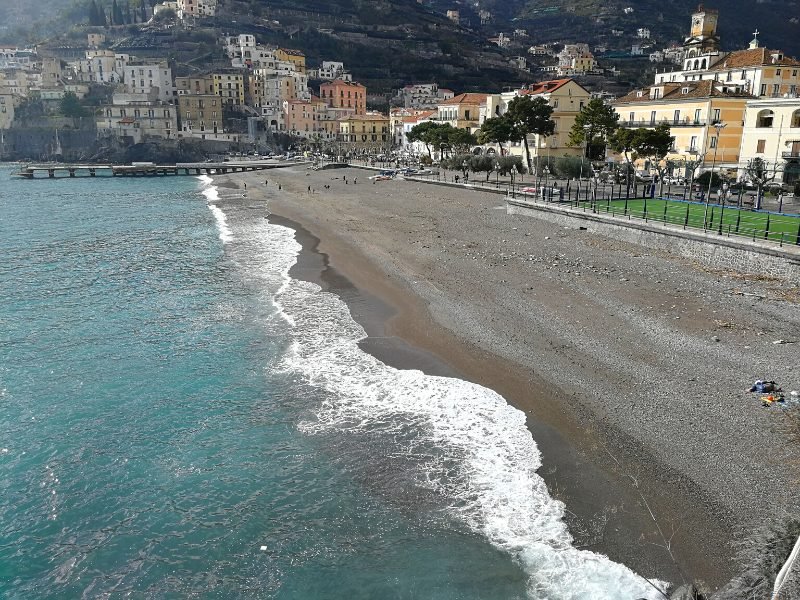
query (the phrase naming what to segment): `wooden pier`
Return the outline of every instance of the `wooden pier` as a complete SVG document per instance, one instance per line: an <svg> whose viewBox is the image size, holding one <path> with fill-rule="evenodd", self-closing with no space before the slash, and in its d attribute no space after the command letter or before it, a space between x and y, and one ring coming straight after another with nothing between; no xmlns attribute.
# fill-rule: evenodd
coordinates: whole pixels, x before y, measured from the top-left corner
<svg viewBox="0 0 800 600"><path fill-rule="evenodd" d="M137 163L129 165L79 165L73 164L55 165L28 165L21 168L14 176L26 179L46 179L88 177L145 177L170 176L193 176L236 173L250 171L256 171L294 166L307 163L304 161L238 161L228 162L178 163L174 165L159 165L148 163Z"/></svg>

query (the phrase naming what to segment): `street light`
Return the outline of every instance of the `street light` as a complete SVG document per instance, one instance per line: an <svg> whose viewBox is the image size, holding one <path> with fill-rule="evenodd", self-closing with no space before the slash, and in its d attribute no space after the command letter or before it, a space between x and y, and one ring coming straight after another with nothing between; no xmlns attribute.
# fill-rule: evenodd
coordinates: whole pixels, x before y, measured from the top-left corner
<svg viewBox="0 0 800 600"><path fill-rule="evenodd" d="M582 126L585 132L584 137L584 148L580 168L580 175L579 180L582 179L583 168L584 162L587 158L591 136L592 125L587 125Z"/></svg>
<svg viewBox="0 0 800 600"><path fill-rule="evenodd" d="M710 173L709 182L706 199L704 214L704 232L707 228L707 219L708 207L710 202L710 198L716 160L720 139L720 131L726 127L725 123L717 122L713 125L716 131L716 140L714 148L714 153L712 161L712 167Z"/></svg>

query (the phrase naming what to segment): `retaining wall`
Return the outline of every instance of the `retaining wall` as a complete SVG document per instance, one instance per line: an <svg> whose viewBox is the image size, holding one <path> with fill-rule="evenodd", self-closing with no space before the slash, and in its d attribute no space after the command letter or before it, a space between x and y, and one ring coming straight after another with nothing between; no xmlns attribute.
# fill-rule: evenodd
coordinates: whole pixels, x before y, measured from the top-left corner
<svg viewBox="0 0 800 600"><path fill-rule="evenodd" d="M637 244L654 249L680 253L712 268L757 274L764 274L786 279L797 284L800 279L800 246L774 247L740 238L731 238L714 233L686 230L601 214L585 213L554 205L536 204L520 200L506 199L507 213L536 217L566 227L585 227L590 231L623 241Z"/></svg>

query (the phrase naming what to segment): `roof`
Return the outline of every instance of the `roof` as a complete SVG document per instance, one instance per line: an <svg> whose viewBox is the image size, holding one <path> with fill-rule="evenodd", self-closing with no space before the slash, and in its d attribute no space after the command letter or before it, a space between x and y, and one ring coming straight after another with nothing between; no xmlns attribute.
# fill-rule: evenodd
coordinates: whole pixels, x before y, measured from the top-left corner
<svg viewBox="0 0 800 600"><path fill-rule="evenodd" d="M724 85L712 80L677 83L666 83L662 85L655 85L650 88L635 90L616 100L614 104L631 104L654 101L678 101L687 99L718 98L742 98L751 99L755 97L747 92L723 91L720 87ZM652 98L651 93L654 88L663 88L663 94L657 98ZM684 93L685 88L689 90Z"/></svg>
<svg viewBox="0 0 800 600"><path fill-rule="evenodd" d="M279 50L287 54L288 55L304 57L305 55L301 50L295 49L279 48Z"/></svg>
<svg viewBox="0 0 800 600"><path fill-rule="evenodd" d="M521 90L519 95L535 95L554 91L573 81L571 78L565 78L561 79L551 80L531 84L527 90Z"/></svg>
<svg viewBox="0 0 800 600"><path fill-rule="evenodd" d="M329 82L323 83L320 87L335 85L342 85L356 87L364 88L365 86L357 82L346 81L339 78Z"/></svg>
<svg viewBox="0 0 800 600"><path fill-rule="evenodd" d="M125 124L132 124L136 122L134 118L129 116L128 116L121 118L118 122L118 123Z"/></svg>
<svg viewBox="0 0 800 600"><path fill-rule="evenodd" d="M734 51L729 54L722 60L713 65L709 70L716 71L749 67L764 66L800 66L800 62L794 58L784 56L782 51L778 50L771 50L764 47ZM784 57L780 60L773 62L772 57L775 53Z"/></svg>
<svg viewBox="0 0 800 600"><path fill-rule="evenodd" d="M460 104L479 105L485 103L488 96L488 94L482 93L463 93L459 95L447 100L440 102L440 105L456 105Z"/></svg>
<svg viewBox="0 0 800 600"><path fill-rule="evenodd" d="M409 123L416 122L428 119L438 111L428 110L430 111L424 111L417 114L416 115L406 116L403 118L403 122Z"/></svg>
<svg viewBox="0 0 800 600"><path fill-rule="evenodd" d="M382 114L369 113L361 115L349 115L338 120L341 121L387 121L389 120L388 116Z"/></svg>

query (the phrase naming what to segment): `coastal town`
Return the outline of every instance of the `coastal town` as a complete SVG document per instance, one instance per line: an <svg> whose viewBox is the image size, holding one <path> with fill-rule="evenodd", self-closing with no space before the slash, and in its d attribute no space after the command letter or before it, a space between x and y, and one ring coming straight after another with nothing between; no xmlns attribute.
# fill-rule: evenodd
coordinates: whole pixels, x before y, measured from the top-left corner
<svg viewBox="0 0 800 600"><path fill-rule="evenodd" d="M797 600L800 596L800 370L800 36L800 19L734 0L715 7L663 0L656 5L620 0L44 0L7 6L0 27L0 167L4 268L0 272L0 470L4 487L1 597L157 596L330 599ZM792 0L770 0L769 10L793 6Z"/></svg>
<svg viewBox="0 0 800 600"><path fill-rule="evenodd" d="M410 83L396 89L383 111L373 106L368 88L357 81L336 55L311 66L302 50L261 43L254 34L228 34L214 41L228 59L229 66L205 72L200 63L192 65L192 74L179 74L176 65L163 56L137 56L135 48L124 52L112 36L96 28L86 35L86 47L0 48L0 157L36 160L108 160L108 148L122 149L149 144L168 156L191 142L195 158L227 152L280 152L290 149L317 152L339 157L398 155L436 162L455 145L432 144L418 134L431 125L449 126L470 134L457 145L465 152L480 155L527 157L527 169L550 167L560 158L587 159L585 175L620 170L630 155L610 138L614 131L665 128L672 140L668 147L651 157L638 153L631 165L640 177L654 176L687 182L710 170L727 182L747 181L751 172L765 173L764 182L791 194L800 175L800 61L763 44L756 29L749 47L723 52L717 10L701 7L691 16L684 44L658 50L650 46L650 61L657 66L651 85L617 95L581 84L582 76L604 72L586 43L536 45L522 29L509 38L526 43L531 58L551 55L553 63L537 71L548 78L503 91L446 89L434 82ZM515 97L540 98L547 104L551 127L505 140L485 134L487 121L504 116ZM171 16L181 27L216 14L216 0L177 0L155 5L146 23L158 23ZM597 111L600 102L617 120L613 128L581 136L590 105ZM30 124L45 118L51 128L30 136ZM636 37L649 42L650 30L640 27ZM448 18L458 21L457 11L449 11ZM507 44L502 36L491 43Z"/></svg>

